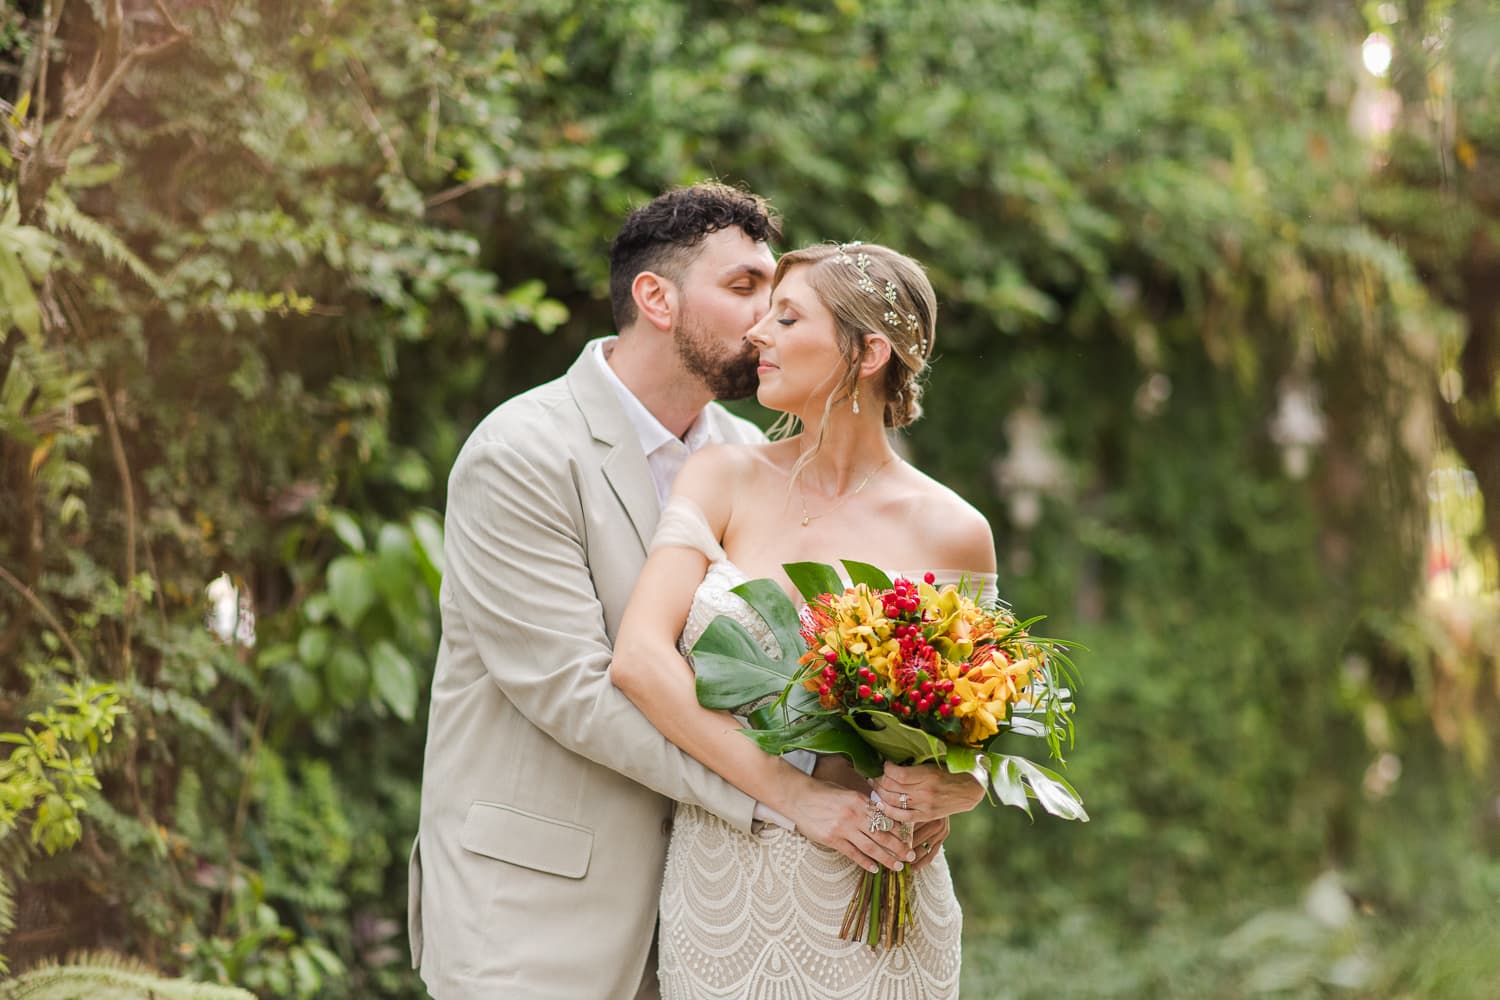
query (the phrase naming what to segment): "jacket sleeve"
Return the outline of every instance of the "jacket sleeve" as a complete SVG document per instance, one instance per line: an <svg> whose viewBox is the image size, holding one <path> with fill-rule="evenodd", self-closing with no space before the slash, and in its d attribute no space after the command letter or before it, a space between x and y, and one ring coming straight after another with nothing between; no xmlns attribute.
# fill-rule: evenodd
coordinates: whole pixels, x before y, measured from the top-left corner
<svg viewBox="0 0 1500 1000"><path fill-rule="evenodd" d="M749 831L755 801L672 745L609 680L611 646L574 514L561 492L573 488L566 471L539 470L510 444L493 442L466 449L450 476L444 565L453 599L472 636L488 675L521 713L565 748L676 800L701 806L742 831Z"/></svg>

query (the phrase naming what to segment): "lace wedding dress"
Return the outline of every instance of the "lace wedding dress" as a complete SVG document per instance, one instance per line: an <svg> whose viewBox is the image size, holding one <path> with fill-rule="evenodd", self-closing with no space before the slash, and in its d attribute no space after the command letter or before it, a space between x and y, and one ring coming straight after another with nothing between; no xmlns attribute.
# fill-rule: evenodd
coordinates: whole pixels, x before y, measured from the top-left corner
<svg viewBox="0 0 1500 1000"><path fill-rule="evenodd" d="M696 806L677 805L660 903L659 973L663 1000L809 1000L813 998L876 1000L923 1000L958 997L962 917L943 852L915 875L913 919L902 947L883 951L840 939L837 934L861 872L842 855L780 826L768 824L749 836ZM711 562L694 598L679 646L685 653L715 617L725 614L744 626L769 654L776 655L776 642L760 617L730 589L747 578L725 555L695 504L676 496L665 508L652 548L678 544L703 552ZM992 575L981 582L993 587Z"/></svg>

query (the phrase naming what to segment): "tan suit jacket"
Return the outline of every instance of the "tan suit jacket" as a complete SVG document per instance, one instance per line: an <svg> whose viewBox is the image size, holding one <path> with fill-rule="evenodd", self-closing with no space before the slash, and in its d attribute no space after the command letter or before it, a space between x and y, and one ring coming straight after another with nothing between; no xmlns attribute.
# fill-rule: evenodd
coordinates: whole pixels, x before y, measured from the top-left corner
<svg viewBox="0 0 1500 1000"><path fill-rule="evenodd" d="M609 681L611 646L660 513L645 456L610 384L585 352L564 377L517 396L487 415L463 446L450 476L441 598L442 637L435 668L422 783L420 828L410 867L409 923L413 960L434 997L449 998L626 998L655 995L655 968L648 968L673 800L697 803L748 832L754 802L670 744ZM761 441L758 429L715 405L704 411L716 441Z"/></svg>

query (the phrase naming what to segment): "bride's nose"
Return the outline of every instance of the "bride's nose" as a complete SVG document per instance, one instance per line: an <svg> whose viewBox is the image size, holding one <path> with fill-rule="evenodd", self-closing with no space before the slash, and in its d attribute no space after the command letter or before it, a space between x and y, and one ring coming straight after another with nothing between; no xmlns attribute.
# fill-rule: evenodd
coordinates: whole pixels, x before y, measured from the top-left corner
<svg viewBox="0 0 1500 1000"><path fill-rule="evenodd" d="M768 342L767 331L767 325L771 320L771 314L767 313L745 333L745 338L755 349L764 349Z"/></svg>

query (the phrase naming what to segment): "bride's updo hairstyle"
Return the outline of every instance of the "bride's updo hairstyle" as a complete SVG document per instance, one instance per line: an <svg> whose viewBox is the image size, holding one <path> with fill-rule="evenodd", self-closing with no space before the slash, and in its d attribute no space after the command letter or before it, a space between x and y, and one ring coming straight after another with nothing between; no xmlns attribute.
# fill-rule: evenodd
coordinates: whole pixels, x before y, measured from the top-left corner
<svg viewBox="0 0 1500 1000"><path fill-rule="evenodd" d="M783 254L777 261L773 289L793 267L806 266L808 283L834 318L836 336L845 367L824 409L824 428L835 404L852 400L869 336L878 335L889 341L892 351L880 382L883 400L860 400L861 405L884 405L884 425L890 428L906 427L921 416L922 379L935 344L936 296L922 266L913 259L878 244L850 243L817 245Z"/></svg>

